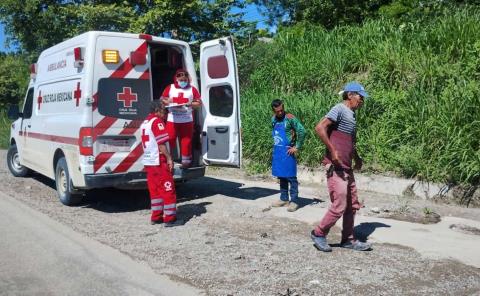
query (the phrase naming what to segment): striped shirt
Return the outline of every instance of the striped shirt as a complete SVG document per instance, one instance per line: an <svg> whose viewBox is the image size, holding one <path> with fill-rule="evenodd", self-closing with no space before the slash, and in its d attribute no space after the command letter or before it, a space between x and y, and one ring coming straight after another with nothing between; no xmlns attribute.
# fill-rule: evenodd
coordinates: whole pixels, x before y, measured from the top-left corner
<svg viewBox="0 0 480 296"><path fill-rule="evenodd" d="M356 123L355 112L342 103L339 103L330 110L325 117L331 120L335 123L334 128L337 130L355 137L356 129Z"/></svg>

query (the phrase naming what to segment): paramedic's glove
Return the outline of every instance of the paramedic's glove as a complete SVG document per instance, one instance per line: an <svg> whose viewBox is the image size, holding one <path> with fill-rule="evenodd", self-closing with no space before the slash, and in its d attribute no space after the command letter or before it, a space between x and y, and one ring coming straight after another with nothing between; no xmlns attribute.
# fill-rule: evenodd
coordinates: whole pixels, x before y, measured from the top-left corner
<svg viewBox="0 0 480 296"><path fill-rule="evenodd" d="M298 149L295 147L291 147L287 150L287 154L289 155L293 155L296 156L298 152Z"/></svg>

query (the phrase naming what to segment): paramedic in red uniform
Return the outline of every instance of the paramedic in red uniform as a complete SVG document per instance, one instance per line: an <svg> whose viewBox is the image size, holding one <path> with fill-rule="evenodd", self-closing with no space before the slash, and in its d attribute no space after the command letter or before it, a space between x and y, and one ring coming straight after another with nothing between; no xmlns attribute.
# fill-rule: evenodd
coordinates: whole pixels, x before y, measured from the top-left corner
<svg viewBox="0 0 480 296"><path fill-rule="evenodd" d="M151 103L150 113L141 125L141 140L144 153L142 162L143 162L147 175L147 180L151 201L151 224L155 224L165 222L165 227L169 227L181 225L184 223L176 218L176 199L175 186L172 174L173 168L173 160L165 145L168 141L169 137L163 119L166 111L163 102L156 100Z"/></svg>
<svg viewBox="0 0 480 296"><path fill-rule="evenodd" d="M327 253L332 250L328 244L326 238L330 230L341 217L343 217L343 223L341 247L361 251L371 250L371 245L354 239L354 220L355 214L360 208L352 165L352 158L355 162L354 169L362 169L362 160L358 154L355 146L356 142L356 122L355 111L362 106L364 100L368 95L362 85L356 82L349 82L340 93L343 97L343 102L335 105L317 125L315 131L327 148L327 152L322 163L327 167L327 185L332 203L321 221L310 234L316 248Z"/></svg>
<svg viewBox="0 0 480 296"><path fill-rule="evenodd" d="M172 151L176 145L176 139L178 135L180 143L182 169L189 167L192 161L192 141L194 124L192 108L199 108L201 104L200 94L196 88L190 84L191 80L188 72L184 69L178 69L175 74L174 83L166 87L162 94L161 98L163 102L169 109L166 127L170 138L169 141L170 151Z"/></svg>

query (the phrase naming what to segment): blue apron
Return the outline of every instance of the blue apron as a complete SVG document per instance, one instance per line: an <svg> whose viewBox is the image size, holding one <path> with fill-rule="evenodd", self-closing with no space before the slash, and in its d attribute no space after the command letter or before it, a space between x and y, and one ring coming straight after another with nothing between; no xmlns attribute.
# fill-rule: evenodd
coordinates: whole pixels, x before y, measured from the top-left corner
<svg viewBox="0 0 480 296"><path fill-rule="evenodd" d="M296 177L297 173L297 169L296 158L292 155L288 155L287 152L290 147L286 133L285 124L285 120L279 122L275 122L273 127L272 136L274 140L273 152L272 163L272 175L278 177Z"/></svg>

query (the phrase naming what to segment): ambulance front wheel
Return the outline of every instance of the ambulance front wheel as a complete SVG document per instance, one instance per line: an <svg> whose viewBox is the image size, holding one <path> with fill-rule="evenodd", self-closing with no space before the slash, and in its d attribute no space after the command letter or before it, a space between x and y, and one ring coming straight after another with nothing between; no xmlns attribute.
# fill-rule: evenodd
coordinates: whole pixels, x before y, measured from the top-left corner
<svg viewBox="0 0 480 296"><path fill-rule="evenodd" d="M12 144L9 148L7 154L7 164L10 171L15 177L24 177L28 175L30 171L29 169L25 167L20 164L20 159L19 155L18 150L15 144Z"/></svg>
<svg viewBox="0 0 480 296"><path fill-rule="evenodd" d="M66 161L64 157L61 157L58 161L56 166L55 175L57 194L62 204L69 206L73 206L79 204L82 200L83 194L73 193L73 188L68 169Z"/></svg>

